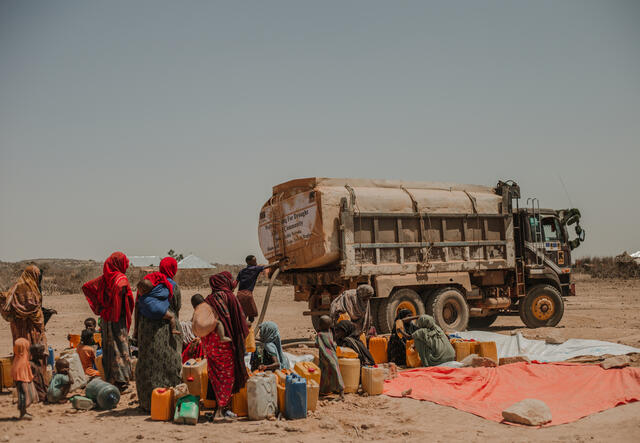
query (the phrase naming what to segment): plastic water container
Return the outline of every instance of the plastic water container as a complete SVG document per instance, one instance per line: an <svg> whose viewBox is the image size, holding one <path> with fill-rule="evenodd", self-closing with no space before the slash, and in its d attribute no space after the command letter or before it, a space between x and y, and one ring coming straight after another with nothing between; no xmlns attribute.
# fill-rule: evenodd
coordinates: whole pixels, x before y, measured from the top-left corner
<svg viewBox="0 0 640 443"><path fill-rule="evenodd" d="M87 410L94 409L95 405L94 401L87 397L77 395L70 398L71 403L74 408L80 410Z"/></svg>
<svg viewBox="0 0 640 443"><path fill-rule="evenodd" d="M172 419L173 415L174 391L170 388L157 388L152 391L151 406L151 419L157 421L168 421Z"/></svg>
<svg viewBox="0 0 640 443"><path fill-rule="evenodd" d="M387 370L385 368L377 366L363 366L361 372L361 382L364 391L370 395L378 395L382 394L385 378L387 374Z"/></svg>
<svg viewBox="0 0 640 443"><path fill-rule="evenodd" d="M456 361L460 361L469 355L474 354L479 354L479 346L478 342L465 341L459 340L455 340L452 344L456 354Z"/></svg>
<svg viewBox="0 0 640 443"><path fill-rule="evenodd" d="M306 418L307 414L307 380L304 378L296 374L287 375L285 393L286 398L285 405L285 417L288 419L297 419Z"/></svg>
<svg viewBox="0 0 640 443"><path fill-rule="evenodd" d="M183 364L182 371L182 381L187 384L190 394L197 396L203 399L206 398L208 378L207 367L207 361L204 359L199 361L191 359Z"/></svg>
<svg viewBox="0 0 640 443"><path fill-rule="evenodd" d="M236 393L232 395L231 404L231 411L239 417L246 417L248 414L248 406L247 387L246 385Z"/></svg>
<svg viewBox="0 0 640 443"><path fill-rule="evenodd" d="M314 380L319 386L321 378L321 371L319 367L315 363L311 362L299 362L295 364L294 369L295 372L302 377L308 380Z"/></svg>
<svg viewBox="0 0 640 443"><path fill-rule="evenodd" d="M286 380L286 376L292 373L292 371L287 369L280 369L275 371L276 378L277 384L277 400L278 410L284 414L286 399L285 394Z"/></svg>
<svg viewBox="0 0 640 443"><path fill-rule="evenodd" d="M343 379L344 385L344 393L353 393L357 392L360 382L360 360L356 358L340 358L338 359L340 371Z"/></svg>
<svg viewBox="0 0 640 443"><path fill-rule="evenodd" d="M249 332L245 340L245 352L250 353L255 352L256 350L255 332L253 326L249 327Z"/></svg>
<svg viewBox="0 0 640 443"><path fill-rule="evenodd" d="M387 346L388 342L387 337L379 336L369 338L369 350L374 359L375 363L377 364L388 363Z"/></svg>
<svg viewBox="0 0 640 443"><path fill-rule="evenodd" d="M50 345L48 348L47 364L51 366L51 367L55 367L55 357L53 348Z"/></svg>
<svg viewBox="0 0 640 443"><path fill-rule="evenodd" d="M0 388L6 388L13 387L14 383L11 373L12 369L12 357L2 357L0 360Z"/></svg>
<svg viewBox="0 0 640 443"><path fill-rule="evenodd" d="M319 384L314 380L307 380L307 411L315 411L317 407L317 404L319 396Z"/></svg>
<svg viewBox="0 0 640 443"><path fill-rule="evenodd" d="M77 334L69 334L68 338L69 340L69 347L72 348L76 348L80 342L81 340L81 336Z"/></svg>
<svg viewBox="0 0 640 443"><path fill-rule="evenodd" d="M414 346L414 340L408 340L406 343L406 361L407 367L412 368L420 367L422 364L419 354L416 350Z"/></svg>
<svg viewBox="0 0 640 443"><path fill-rule="evenodd" d="M187 395L177 399L173 421L176 423L180 423L193 425L197 424L199 416L199 397L191 395Z"/></svg>
<svg viewBox="0 0 640 443"><path fill-rule="evenodd" d="M270 416L275 416L277 411L277 395L276 376L271 372L266 373L259 373L249 378L246 385L247 392L248 412L248 416L250 420L260 420L265 419Z"/></svg>
<svg viewBox="0 0 640 443"><path fill-rule="evenodd" d="M478 355L489 358L493 360L497 363L498 359L496 343L492 341L487 342L478 342Z"/></svg>
<svg viewBox="0 0 640 443"><path fill-rule="evenodd" d="M120 399L120 391L113 385L98 378L94 378L87 384L86 391L86 396L95 402L99 409L112 409L116 407Z"/></svg>
<svg viewBox="0 0 640 443"><path fill-rule="evenodd" d="M347 347L343 347L337 346L336 351L337 357L340 358L358 358L358 354L352 349Z"/></svg>
<svg viewBox="0 0 640 443"><path fill-rule="evenodd" d="M336 324L342 321L350 321L351 319L351 318L347 312L340 314L337 320Z"/></svg>

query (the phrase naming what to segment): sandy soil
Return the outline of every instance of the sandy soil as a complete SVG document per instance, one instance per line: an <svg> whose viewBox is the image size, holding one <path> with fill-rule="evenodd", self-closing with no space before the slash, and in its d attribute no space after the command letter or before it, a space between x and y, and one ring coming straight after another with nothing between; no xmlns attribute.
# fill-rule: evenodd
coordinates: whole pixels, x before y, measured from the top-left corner
<svg viewBox="0 0 640 443"><path fill-rule="evenodd" d="M18 413L11 394L0 395L0 441L76 441L83 440L118 441L152 440L161 441L191 440L214 441L224 439L230 441L268 441L276 439L290 441L350 441L354 439L416 441L420 440L451 441L637 441L640 434L640 403L625 405L584 418L574 423L541 429L530 429L495 423L455 409L409 399L347 395L345 402L325 402L305 420L252 422L241 420L229 423L200 423L194 427L151 421L149 417L137 409L134 388L121 398L118 408L112 411L77 412L69 405L35 405L29 409L35 417L32 422L16 422L13 418ZM565 338L589 338L613 341L640 347L640 281L596 281L580 276L576 279L579 296L567 301L564 319L554 332ZM45 306L57 309L59 314L50 321L47 332L50 343L58 352L67 346L66 335L70 332L80 333L83 318L92 315L82 295L46 296ZM284 338L313 337L310 320L301 315L306 308L305 304L293 302L292 287L275 288L267 317L279 323ZM508 334L519 329L529 337L542 337L550 331L544 329L532 330L522 329L519 317L503 317L489 330ZM0 355L8 355L11 351L11 337L7 322L0 324ZM192 310L188 298L197 291L185 291L181 318L190 318ZM258 307L266 289L257 288ZM310 351L303 348L296 352Z"/></svg>

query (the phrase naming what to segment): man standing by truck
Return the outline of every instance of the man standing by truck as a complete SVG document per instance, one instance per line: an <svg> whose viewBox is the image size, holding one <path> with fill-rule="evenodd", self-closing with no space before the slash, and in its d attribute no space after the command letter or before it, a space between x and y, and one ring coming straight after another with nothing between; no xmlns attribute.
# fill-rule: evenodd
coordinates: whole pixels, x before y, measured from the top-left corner
<svg viewBox="0 0 640 443"><path fill-rule="evenodd" d="M257 309L253 295L253 291L259 276L265 269L269 269L278 266L277 262L266 266L257 265L257 258L253 255L248 255L245 260L247 266L239 272L237 276L238 286L238 290L237 297L246 316L249 322L252 322L258 314Z"/></svg>

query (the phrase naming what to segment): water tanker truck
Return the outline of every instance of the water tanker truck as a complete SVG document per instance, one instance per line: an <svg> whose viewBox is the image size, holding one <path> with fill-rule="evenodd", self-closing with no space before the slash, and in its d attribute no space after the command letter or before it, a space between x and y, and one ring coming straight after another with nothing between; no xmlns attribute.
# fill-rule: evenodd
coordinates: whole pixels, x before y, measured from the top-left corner
<svg viewBox="0 0 640 443"><path fill-rule="evenodd" d="M262 207L259 218L259 241L263 253L270 263L279 262L278 280L295 287L295 300L308 302L308 314L317 330L319 317L329 311L331 301L343 291L367 282L375 288L375 296L370 302L378 333L389 333L399 309L408 309L416 315L427 313L447 332L490 326L500 315L519 315L525 325L531 328L557 325L563 316L564 306L563 297L575 295L575 287L571 280L571 251L584 240L584 232L580 226L580 212L576 209L556 210L540 208L537 199L529 199L521 208L519 186L511 181L498 183L496 187L442 183L391 181L367 179L303 178L276 185L271 197ZM577 237L569 241L568 228L573 224Z"/></svg>

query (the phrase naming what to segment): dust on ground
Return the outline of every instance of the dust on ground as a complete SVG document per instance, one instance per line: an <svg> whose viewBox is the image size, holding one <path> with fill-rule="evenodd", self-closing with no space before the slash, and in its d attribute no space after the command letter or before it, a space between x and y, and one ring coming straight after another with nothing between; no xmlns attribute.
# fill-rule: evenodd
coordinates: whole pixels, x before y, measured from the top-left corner
<svg viewBox="0 0 640 443"><path fill-rule="evenodd" d="M243 420L227 423L203 423L193 426L151 421L148 415L138 410L134 387L123 396L116 410L77 412L68 404L56 405L34 405L28 409L34 416L33 422L16 422L17 409L11 394L0 395L0 441L27 441L45 442L91 440L110 441L137 441L142 440L165 441L274 441L352 441L356 439L386 441L510 441L636 441L640 432L640 402L621 406L584 418L574 423L539 429L531 429L492 422L462 411L428 402L382 396L370 397L347 395L344 402L322 402L317 411L304 420L251 422ZM579 275L576 279L578 296L567 300L564 317L558 328L524 329L518 317L502 317L488 330L508 334L518 331L531 338L542 338L550 334L564 338L587 338L604 340L640 347L640 280L594 280ZM44 305L59 312L47 325L47 335L50 343L58 352L67 346L66 334L81 332L83 319L92 315L83 296L79 295L46 296ZM307 308L305 303L293 302L293 289L289 287L275 287L266 319L277 321L284 339L314 336L309 318L301 315ZM1 321L0 326L0 355L8 355L11 351L11 336L7 322ZM181 317L189 320L192 312L189 300L195 290L184 290ZM257 287L257 303L260 307L265 288ZM296 353L310 350L295 348Z"/></svg>

